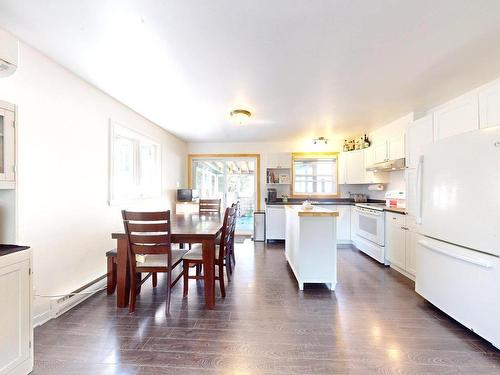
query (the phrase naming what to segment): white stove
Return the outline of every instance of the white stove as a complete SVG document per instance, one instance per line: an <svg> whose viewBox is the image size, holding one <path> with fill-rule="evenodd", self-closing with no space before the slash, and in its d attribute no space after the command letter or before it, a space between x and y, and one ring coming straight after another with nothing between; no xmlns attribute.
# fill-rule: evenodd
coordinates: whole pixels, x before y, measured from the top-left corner
<svg viewBox="0 0 500 375"><path fill-rule="evenodd" d="M384 203L356 203L353 213L353 223L356 235L353 241L357 248L378 261L383 264L386 264L385 255L385 222Z"/></svg>

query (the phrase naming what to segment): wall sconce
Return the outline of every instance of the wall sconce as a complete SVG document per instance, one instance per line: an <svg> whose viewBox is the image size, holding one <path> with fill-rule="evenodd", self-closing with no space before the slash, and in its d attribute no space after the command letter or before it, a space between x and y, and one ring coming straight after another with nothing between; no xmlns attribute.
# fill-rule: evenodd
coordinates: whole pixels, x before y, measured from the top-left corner
<svg viewBox="0 0 500 375"><path fill-rule="evenodd" d="M319 143L321 144L322 142L324 145L328 144L328 139L324 137L320 136L322 137L316 138L313 139L313 144L315 144L315 145Z"/></svg>

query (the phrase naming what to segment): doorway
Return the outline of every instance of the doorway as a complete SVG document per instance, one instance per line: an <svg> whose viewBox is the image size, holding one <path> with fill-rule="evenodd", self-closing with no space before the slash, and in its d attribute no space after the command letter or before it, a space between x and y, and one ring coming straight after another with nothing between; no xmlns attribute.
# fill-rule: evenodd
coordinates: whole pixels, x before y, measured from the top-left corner
<svg viewBox="0 0 500 375"><path fill-rule="evenodd" d="M236 226L236 232L239 234L253 234L253 212L259 208L260 198L260 155L248 154L249 155L236 154L211 154L209 155L188 155L189 175L189 183L192 188L198 190L200 198L212 198L221 199L221 204L224 209L233 203L239 201L240 205Z"/></svg>

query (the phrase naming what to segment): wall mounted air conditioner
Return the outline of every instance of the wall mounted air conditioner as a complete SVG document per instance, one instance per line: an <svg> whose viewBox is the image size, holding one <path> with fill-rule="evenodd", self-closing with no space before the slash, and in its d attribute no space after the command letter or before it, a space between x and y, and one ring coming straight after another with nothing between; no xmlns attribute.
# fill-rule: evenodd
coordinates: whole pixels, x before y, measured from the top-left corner
<svg viewBox="0 0 500 375"><path fill-rule="evenodd" d="M18 64L18 40L14 36L7 32L0 29L0 77L6 77L12 75L16 71Z"/></svg>

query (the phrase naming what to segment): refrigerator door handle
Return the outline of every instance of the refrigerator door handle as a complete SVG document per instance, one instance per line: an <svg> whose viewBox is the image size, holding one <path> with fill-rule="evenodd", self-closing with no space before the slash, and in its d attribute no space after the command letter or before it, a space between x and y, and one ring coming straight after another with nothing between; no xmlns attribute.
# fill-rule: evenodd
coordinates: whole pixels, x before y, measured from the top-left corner
<svg viewBox="0 0 500 375"><path fill-rule="evenodd" d="M420 240L418 243L424 247L435 252L454 258L459 260L479 266L485 268L492 268L492 265L490 263L480 260L453 253L437 247L431 244L424 240Z"/></svg>
<svg viewBox="0 0 500 375"><path fill-rule="evenodd" d="M423 161L423 156L420 156L417 168L416 185L416 208L417 212L416 217L416 223L421 225L422 221L422 183Z"/></svg>

